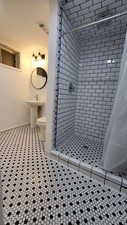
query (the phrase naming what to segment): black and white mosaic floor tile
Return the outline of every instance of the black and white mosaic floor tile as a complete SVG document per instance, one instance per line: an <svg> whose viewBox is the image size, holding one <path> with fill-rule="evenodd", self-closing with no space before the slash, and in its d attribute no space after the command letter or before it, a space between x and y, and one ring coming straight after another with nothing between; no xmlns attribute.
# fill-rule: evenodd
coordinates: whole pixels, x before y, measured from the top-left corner
<svg viewBox="0 0 127 225"><path fill-rule="evenodd" d="M25 224L32 225L34 224L39 225L85 225L83 224L92 225L127 225L127 200L126 196L121 194L116 191L90 179L82 174L60 164L44 156L42 143L39 141L38 134L36 129L31 129L27 126L0 133L0 143L2 162L1 168L2 170L3 206L4 218L5 225L21 225Z"/></svg>
<svg viewBox="0 0 127 225"><path fill-rule="evenodd" d="M103 151L103 145L99 143L91 141L87 138L84 138L76 136L71 136L67 141L57 148L57 152L58 151L73 158L81 161L93 166L98 166L102 167L103 161L102 163Z"/></svg>

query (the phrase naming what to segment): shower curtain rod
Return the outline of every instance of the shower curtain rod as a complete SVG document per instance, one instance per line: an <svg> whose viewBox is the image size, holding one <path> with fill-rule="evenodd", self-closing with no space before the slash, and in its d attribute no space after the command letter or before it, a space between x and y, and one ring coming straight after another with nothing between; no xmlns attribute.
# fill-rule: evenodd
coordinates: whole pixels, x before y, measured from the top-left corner
<svg viewBox="0 0 127 225"><path fill-rule="evenodd" d="M62 36L63 35L67 35L65 34L73 33L73 32L81 30L81 29L89 27L103 22L108 21L115 18L122 16L127 14L127 11L120 13L114 15L100 20L93 22L92 22L88 24L83 25L73 29L67 32L63 32Z"/></svg>

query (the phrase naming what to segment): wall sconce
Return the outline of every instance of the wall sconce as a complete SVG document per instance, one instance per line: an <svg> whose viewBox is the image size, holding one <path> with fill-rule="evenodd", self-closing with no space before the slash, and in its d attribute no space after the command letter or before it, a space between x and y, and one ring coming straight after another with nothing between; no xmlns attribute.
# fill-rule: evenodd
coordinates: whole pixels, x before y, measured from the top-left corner
<svg viewBox="0 0 127 225"><path fill-rule="evenodd" d="M45 54L42 54L39 52L36 54L33 53L32 58L32 62L35 67L42 67L45 61Z"/></svg>

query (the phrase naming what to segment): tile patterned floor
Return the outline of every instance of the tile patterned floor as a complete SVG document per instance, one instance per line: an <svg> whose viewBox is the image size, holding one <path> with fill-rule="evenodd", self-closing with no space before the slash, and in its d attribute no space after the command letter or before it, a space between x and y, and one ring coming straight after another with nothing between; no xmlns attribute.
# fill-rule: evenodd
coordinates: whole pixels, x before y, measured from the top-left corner
<svg viewBox="0 0 127 225"><path fill-rule="evenodd" d="M90 141L88 138L84 138L76 136L72 136L63 144L57 148L57 152L58 151L75 159L77 159L88 164L93 165L91 166L96 166L103 167L103 158L102 160L103 154L103 145L99 143Z"/></svg>
<svg viewBox="0 0 127 225"><path fill-rule="evenodd" d="M34 224L39 225L85 225L83 224L92 225L127 225L127 199L125 195L123 195L112 189L102 185L67 167L44 156L43 147L42 143L39 141L38 134L36 129L31 129L27 126L0 133L0 145L2 161L2 175L3 197L3 203L4 219L5 225L21 225L25 224L32 225Z"/></svg>

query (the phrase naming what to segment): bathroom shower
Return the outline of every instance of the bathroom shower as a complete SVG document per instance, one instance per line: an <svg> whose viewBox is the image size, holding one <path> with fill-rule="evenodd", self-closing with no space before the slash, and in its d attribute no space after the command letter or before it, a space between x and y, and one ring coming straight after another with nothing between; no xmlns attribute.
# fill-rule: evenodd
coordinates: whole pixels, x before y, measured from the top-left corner
<svg viewBox="0 0 127 225"><path fill-rule="evenodd" d="M91 4L90 2L83 4L83 1L78 2L74 1L65 2L61 0L61 5L59 13L59 42L58 49L57 72L57 88L55 114L55 122L54 126L55 130L54 141L54 147L56 152L60 153L73 160L78 160L95 167L104 168L104 145L106 133L109 126L116 95L118 88L121 61L124 48L127 20L126 5L123 11L121 2L121 8L114 4L110 7L108 4L104 7L95 4L86 6L85 4ZM74 92L68 92L68 85L73 84L74 88Z"/></svg>

